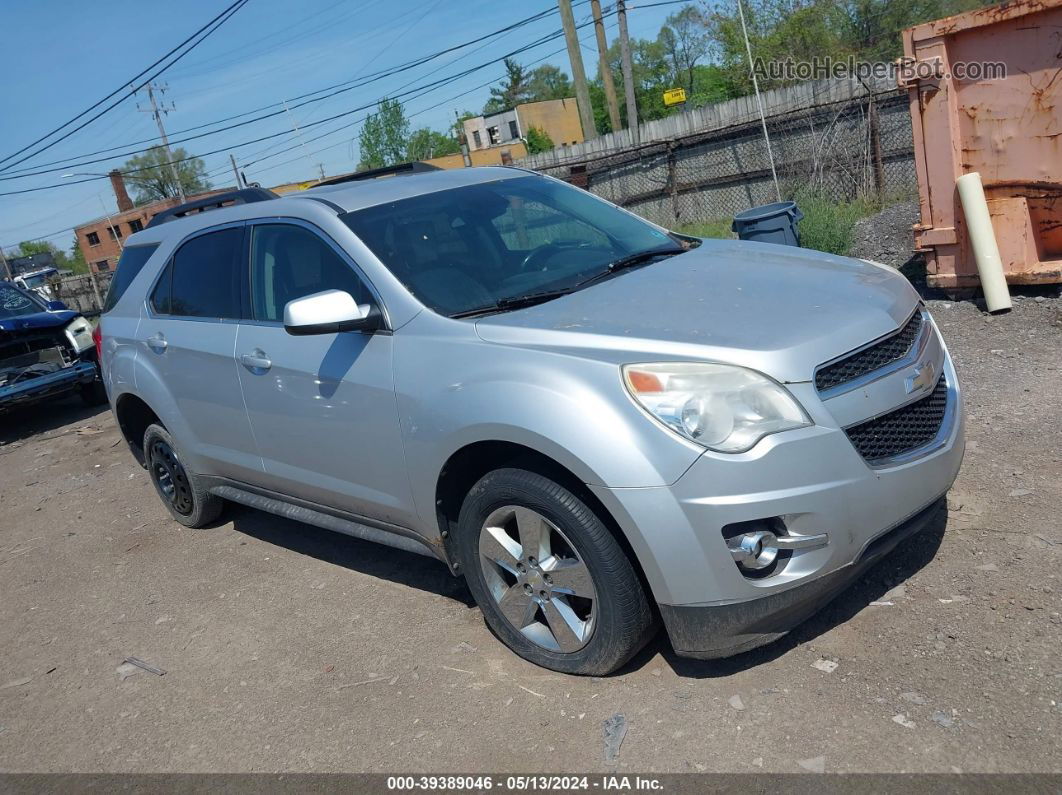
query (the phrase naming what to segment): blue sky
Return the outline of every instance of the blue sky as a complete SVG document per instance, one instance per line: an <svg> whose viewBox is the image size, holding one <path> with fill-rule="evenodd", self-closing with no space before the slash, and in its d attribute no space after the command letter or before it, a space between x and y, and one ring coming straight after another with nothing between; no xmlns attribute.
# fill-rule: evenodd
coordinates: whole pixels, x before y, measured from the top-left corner
<svg viewBox="0 0 1062 795"><path fill-rule="evenodd" d="M281 101L370 74L475 38L556 6L551 0L530 0L526 3L438 0L251 0L234 17L159 79L169 83L165 99L175 106L164 120L171 140L182 138L181 131L269 105L265 113L284 110ZM125 0L13 2L0 9L4 33L3 80L0 90L0 157L7 156L91 105L198 29L228 5L228 1L184 0L176 5ZM494 60L560 28L559 15L549 17L404 72L262 121L183 144L191 153L226 150L204 158L212 182L216 187L233 184L228 151L245 165L248 179L270 185L311 178L321 164L328 175L352 170L358 158L357 135L365 111L313 126L327 118ZM56 172L0 181L0 192L60 183L62 188L0 197L0 245L9 249L22 240L44 237L67 249L74 238L70 227L114 210L115 201L106 178L72 185L78 177L62 179L69 172L105 172L124 163L126 156L78 167L47 164L151 138L158 134L150 115L137 111L137 99L131 98L67 140L13 169L58 168ZM452 121L454 109L480 111L490 92L480 84L500 80L505 70L498 62L449 84L404 99L412 125L443 129ZM653 37L675 5L641 9L628 3L631 37ZM517 57L523 63L548 62L569 70L561 39L544 43ZM587 73L596 74L596 51L591 25L580 30ZM576 22L589 18L589 3L575 1ZM616 36L615 16L606 19L609 42ZM244 143L276 132L281 136L257 143ZM140 144L117 149L118 155L148 145ZM292 122L300 125L302 145L292 130Z"/></svg>

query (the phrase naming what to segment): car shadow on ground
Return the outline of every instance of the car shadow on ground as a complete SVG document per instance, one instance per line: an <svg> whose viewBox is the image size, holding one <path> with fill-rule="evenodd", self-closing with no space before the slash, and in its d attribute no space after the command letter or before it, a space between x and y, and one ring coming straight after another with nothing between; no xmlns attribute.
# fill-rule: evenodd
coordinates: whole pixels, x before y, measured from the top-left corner
<svg viewBox="0 0 1062 795"><path fill-rule="evenodd" d="M248 507L229 502L222 521L231 521L236 531L273 545L357 572L432 593L458 601L471 608L475 603L463 580L452 576L445 564L433 558L362 540Z"/></svg>
<svg viewBox="0 0 1062 795"><path fill-rule="evenodd" d="M889 590L906 581L934 558L943 539L948 513L942 508L922 531L893 551L817 613L786 636L771 644L730 658L718 660L696 660L676 655L663 628L647 646L613 676L628 674L645 667L659 654L679 676L697 679L725 677L768 663L851 619L872 602L880 599ZM452 576L444 564L432 558L358 539L230 502L221 522L231 521L236 531L273 545L354 571L455 600L470 608L477 607L463 579Z"/></svg>
<svg viewBox="0 0 1062 795"><path fill-rule="evenodd" d="M74 396L57 398L38 403L16 408L0 415L0 445L5 445L24 440L34 436L46 434L68 425L83 423L108 411L107 404L89 407L75 394Z"/></svg>
<svg viewBox="0 0 1062 795"><path fill-rule="evenodd" d="M904 582L933 560L942 542L947 522L947 511L941 508L922 531L909 539L880 561L818 612L781 639L760 648L725 659L713 660L697 660L676 655L663 628L653 641L617 673L628 673L645 666L659 653L679 676L697 679L725 677L768 663L848 621L891 589Z"/></svg>

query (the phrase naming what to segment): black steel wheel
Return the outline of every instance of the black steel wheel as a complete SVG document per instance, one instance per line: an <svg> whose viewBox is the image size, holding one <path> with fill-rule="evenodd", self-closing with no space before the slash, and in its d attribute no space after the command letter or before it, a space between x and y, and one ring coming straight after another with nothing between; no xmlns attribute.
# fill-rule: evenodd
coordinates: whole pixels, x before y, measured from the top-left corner
<svg viewBox="0 0 1062 795"><path fill-rule="evenodd" d="M182 462L179 449L168 432L161 425L151 424L145 431L143 448L146 452L147 468L154 487L173 518L185 526L196 528L201 527L215 520L222 510L223 500L209 492L200 479Z"/></svg>

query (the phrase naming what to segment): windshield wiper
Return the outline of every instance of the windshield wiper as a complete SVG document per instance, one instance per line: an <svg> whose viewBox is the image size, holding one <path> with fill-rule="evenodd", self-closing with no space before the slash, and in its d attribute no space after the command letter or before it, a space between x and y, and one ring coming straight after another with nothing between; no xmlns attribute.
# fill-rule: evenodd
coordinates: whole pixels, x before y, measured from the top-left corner
<svg viewBox="0 0 1062 795"><path fill-rule="evenodd" d="M676 255L686 252L683 248L676 246L667 246L635 253L616 260L608 264L605 269L576 284L573 289L580 288L601 280L619 271L641 265L659 257Z"/></svg>
<svg viewBox="0 0 1062 795"><path fill-rule="evenodd" d="M575 286L558 289L538 292L511 297L502 298L492 304L458 312L449 316L456 319L472 317L495 312L521 308L542 303L567 294L573 291Z"/></svg>
<svg viewBox="0 0 1062 795"><path fill-rule="evenodd" d="M667 246L635 253L616 260L608 264L605 269L585 279L567 287L499 299L495 303L451 314L450 318L459 319L477 316L535 305L566 295L622 270L646 263L653 259L664 256L671 256L684 253L685 249L678 246Z"/></svg>

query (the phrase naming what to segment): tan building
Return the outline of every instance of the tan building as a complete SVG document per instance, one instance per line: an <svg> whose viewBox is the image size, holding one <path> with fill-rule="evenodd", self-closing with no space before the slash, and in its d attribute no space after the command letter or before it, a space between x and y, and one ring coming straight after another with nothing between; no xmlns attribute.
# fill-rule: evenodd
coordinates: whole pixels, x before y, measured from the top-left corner
<svg viewBox="0 0 1062 795"><path fill-rule="evenodd" d="M157 213L180 204L181 200L177 198L169 198L135 208L127 192L122 174L116 170L109 173L118 208L117 213L95 219L75 228L75 233L80 250L92 271L98 273L112 271L117 264L125 238L144 228ZM220 191L210 191L189 198L198 198Z"/></svg>
<svg viewBox="0 0 1062 795"><path fill-rule="evenodd" d="M535 127L545 132L557 147L570 146L582 142L584 138L575 98L568 98L520 104L511 109L497 113L468 119L463 122L465 133L471 153L495 147L511 145L515 142L525 140L529 129Z"/></svg>
<svg viewBox="0 0 1062 795"><path fill-rule="evenodd" d="M477 150L470 150L469 154L472 166L511 165L513 161L527 156L527 150L523 141L516 140L500 146ZM465 168L464 155L457 153L429 159L421 161L444 169Z"/></svg>

